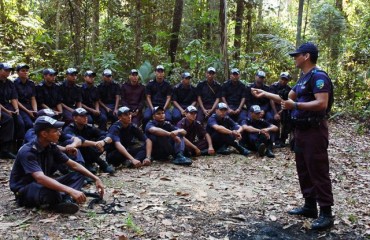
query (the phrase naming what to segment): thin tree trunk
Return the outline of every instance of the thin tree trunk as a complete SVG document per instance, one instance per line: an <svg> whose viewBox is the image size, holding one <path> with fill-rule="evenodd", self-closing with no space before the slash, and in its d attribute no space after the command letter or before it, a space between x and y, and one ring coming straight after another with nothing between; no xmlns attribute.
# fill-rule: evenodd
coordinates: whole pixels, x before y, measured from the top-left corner
<svg viewBox="0 0 370 240"><path fill-rule="evenodd" d="M343 10L343 0L336 0L336 8L342 12Z"/></svg>
<svg viewBox="0 0 370 240"><path fill-rule="evenodd" d="M69 0L69 4L71 9L70 13L71 25L71 38L73 42L73 53L75 61L74 62L75 67L79 67L81 62L80 51L81 53L81 46L80 42L81 32L81 8L82 0L74 1L73 2L73 3Z"/></svg>
<svg viewBox="0 0 370 240"><path fill-rule="evenodd" d="M246 49L246 53L248 53L252 51L252 23L253 5L253 1L248 1L246 6L247 8L247 34Z"/></svg>
<svg viewBox="0 0 370 240"><path fill-rule="evenodd" d="M142 48L141 43L142 39L142 35L141 33L142 29L141 16L142 18L141 9L141 0L136 0L136 5L135 16L136 20L135 35L135 44L136 48L135 55L135 66L137 66L141 61L141 56Z"/></svg>
<svg viewBox="0 0 370 240"><path fill-rule="evenodd" d="M169 49L169 54L171 61L171 63L174 63L175 61L178 43L179 41L179 34L181 26L182 17L183 11L184 0L176 0L175 5L174 13L173 18L173 24Z"/></svg>
<svg viewBox="0 0 370 240"><path fill-rule="evenodd" d="M61 7L62 1L57 1L56 18L56 23L55 21L56 29L55 45L55 49L58 50L60 49L60 41L61 17Z"/></svg>
<svg viewBox="0 0 370 240"><path fill-rule="evenodd" d="M220 0L220 5L219 14L220 24L221 30L220 28L221 46L221 54L223 59L224 67L224 79L228 79L228 71L229 65L227 47L227 1L225 0Z"/></svg>
<svg viewBox="0 0 370 240"><path fill-rule="evenodd" d="M234 58L236 60L239 58L240 54L241 42L242 28L242 24L244 9L244 0L237 0L236 18L235 19L236 22L235 27L234 46L235 49Z"/></svg>
<svg viewBox="0 0 370 240"><path fill-rule="evenodd" d="M306 12L305 21L303 32L303 38L301 39L305 40L306 28L308 24L308 18L310 6L310 5L309 1L311 0L307 0Z"/></svg>
<svg viewBox="0 0 370 240"><path fill-rule="evenodd" d="M301 38L302 24L303 12L304 0L299 0L299 5L298 14L297 25L296 42L296 47L298 47L301 43Z"/></svg>
<svg viewBox="0 0 370 240"><path fill-rule="evenodd" d="M258 23L262 23L263 19L263 13L262 15L263 5L263 0L258 0Z"/></svg>
<svg viewBox="0 0 370 240"><path fill-rule="evenodd" d="M92 3L93 12L92 21L92 33L91 44L92 48L91 65L94 66L95 66L95 62L94 60L97 54L98 54L97 49L99 37L99 23L100 5L100 1L98 0L93 0Z"/></svg>

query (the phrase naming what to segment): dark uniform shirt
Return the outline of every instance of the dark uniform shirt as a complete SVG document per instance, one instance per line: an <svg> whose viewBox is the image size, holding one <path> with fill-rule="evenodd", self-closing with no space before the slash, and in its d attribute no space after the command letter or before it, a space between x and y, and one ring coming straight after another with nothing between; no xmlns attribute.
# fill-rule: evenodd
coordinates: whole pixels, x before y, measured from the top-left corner
<svg viewBox="0 0 370 240"><path fill-rule="evenodd" d="M91 86L87 85L89 84L84 83L81 88L82 104L83 104L91 108L95 109L95 104L99 99L99 93L97 87L93 85Z"/></svg>
<svg viewBox="0 0 370 240"><path fill-rule="evenodd" d="M44 148L39 145L36 139L28 144L22 146L18 153L11 172L9 184L10 184L10 188L13 192L17 192L23 187L35 181L36 180L32 177L32 173L39 172L43 172L45 175L50 177L54 172L56 164L62 164L67 162L69 158L65 154L61 152L55 144L51 144Z"/></svg>
<svg viewBox="0 0 370 240"><path fill-rule="evenodd" d="M66 127L64 128L63 132L70 135L75 136L79 138L83 141L85 140L96 141L105 137L106 133L106 132L94 127L93 126L89 124L85 125L82 129L78 129L76 125L73 122Z"/></svg>
<svg viewBox="0 0 370 240"><path fill-rule="evenodd" d="M185 87L181 82L174 87L172 97L172 101L176 101L180 106L185 107L189 106L190 105L194 102L196 101L196 97L197 97L196 93L196 89L194 86L190 85L189 87Z"/></svg>
<svg viewBox="0 0 370 240"><path fill-rule="evenodd" d="M0 105L1 103L4 107L10 103L10 100L19 98L18 97L18 96L15 85L13 82L7 79L4 82L0 80Z"/></svg>
<svg viewBox="0 0 370 240"><path fill-rule="evenodd" d="M226 116L223 118L218 117L216 114L213 114L209 117L208 122L206 128L206 132L210 134L214 133L216 131L213 127L213 126L218 125L224 126L226 128L230 130L235 130L239 129L240 126L235 122L228 116Z"/></svg>
<svg viewBox="0 0 370 240"><path fill-rule="evenodd" d="M36 96L36 92L35 83L29 79L27 80L23 83L20 78L17 78L14 82L18 95L18 101L22 104L26 106L30 106L31 102L31 98Z"/></svg>
<svg viewBox="0 0 370 240"><path fill-rule="evenodd" d="M192 123L190 123L186 118L182 118L177 124L177 127L180 128L184 129L187 133L185 136L189 141L193 143L197 141L197 140L201 140L205 138L206 132L204 128L200 122L199 121L195 121Z"/></svg>
<svg viewBox="0 0 370 240"><path fill-rule="evenodd" d="M266 111L270 109L270 100L267 98L258 98L252 95L251 90L251 88L258 88L268 92L270 92L270 90L268 86L264 84L262 87L257 87L256 83L253 83L247 87L246 88L246 103L248 110L253 105L258 105L262 108L261 109Z"/></svg>
<svg viewBox="0 0 370 240"><path fill-rule="evenodd" d="M263 119L255 120L251 119L253 118L248 118L246 119L241 121L241 125L246 125L251 126L257 129L261 129L270 127L272 125Z"/></svg>
<svg viewBox="0 0 370 240"><path fill-rule="evenodd" d="M60 94L59 90L59 86L53 83L51 86L47 86L44 80L38 85L36 87L36 97L37 103L40 107L43 103L44 104L51 108L55 108L58 104L60 104L62 100Z"/></svg>
<svg viewBox="0 0 370 240"><path fill-rule="evenodd" d="M213 81L210 85L207 80L205 80L197 84L196 90L197 88L197 96L200 96L204 105L213 105L217 98L221 98L222 94L222 89L220 84L216 81Z"/></svg>
<svg viewBox="0 0 370 240"><path fill-rule="evenodd" d="M60 86L59 88L62 99L62 103L68 106L68 107L75 108L77 103L82 101L81 91L81 87L76 84L72 84L65 80Z"/></svg>
<svg viewBox="0 0 370 240"><path fill-rule="evenodd" d="M281 97L286 100L291 89L292 88L288 85L284 85L286 86L280 84L279 82L274 82L276 83L271 84L269 88L271 93L277 94Z"/></svg>
<svg viewBox="0 0 370 240"><path fill-rule="evenodd" d="M140 83L136 85L132 85L129 81L121 85L121 97L122 105L125 106L129 107L132 111L136 111L137 109L141 110L144 106L145 94L145 86Z"/></svg>
<svg viewBox="0 0 370 240"><path fill-rule="evenodd" d="M301 76L297 83L292 90L296 93L297 97L297 102L308 102L316 100L314 94L321 93L325 92L330 94L332 90L329 77L325 73L321 72L316 72L316 68L315 68L306 74ZM317 111L293 110L292 115L293 118L301 119L308 118L324 118L326 114L326 110Z"/></svg>
<svg viewBox="0 0 370 240"><path fill-rule="evenodd" d="M242 98L245 98L245 86L242 82L238 81L235 83L231 80L227 80L222 86L222 98L223 96L226 100L228 105L233 106L239 106L241 101L242 101Z"/></svg>
<svg viewBox="0 0 370 240"><path fill-rule="evenodd" d="M146 94L151 96L151 99L153 107L158 106L164 107L164 106L166 102L167 96L171 96L172 93L172 89L170 84L165 80L164 81L160 83L153 79L154 80L150 80L146 87Z"/></svg>
<svg viewBox="0 0 370 240"><path fill-rule="evenodd" d="M114 81L110 82L103 81L97 86L100 100L105 104L115 104L117 94L118 95L120 95L120 89L119 84Z"/></svg>
<svg viewBox="0 0 370 240"><path fill-rule="evenodd" d="M117 121L113 124L112 124L108 131L108 135L107 136L111 138L113 142L113 143L118 142L120 142L123 146L127 148L141 142L145 142L147 138L146 137L142 131L134 124L129 124L125 129L123 126L121 122ZM112 147L107 149L107 153L113 150L114 148Z"/></svg>
<svg viewBox="0 0 370 240"><path fill-rule="evenodd" d="M145 133L148 138L152 137L150 136L156 136L149 132L149 130L150 128L155 127L160 128L169 132L173 131L178 129L178 128L170 123L171 122L166 121L162 122L157 122L156 120L152 120L150 121L149 121L145 128Z"/></svg>

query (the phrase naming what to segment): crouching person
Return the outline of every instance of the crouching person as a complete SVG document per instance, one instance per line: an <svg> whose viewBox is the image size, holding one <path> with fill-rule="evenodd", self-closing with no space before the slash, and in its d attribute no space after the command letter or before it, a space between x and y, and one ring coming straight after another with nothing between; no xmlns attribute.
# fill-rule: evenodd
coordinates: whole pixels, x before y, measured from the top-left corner
<svg viewBox="0 0 370 240"><path fill-rule="evenodd" d="M71 214L75 213L79 210L79 206L77 205L86 201L86 197L81 190L86 176L94 180L98 192L102 198L105 190L102 181L77 162L73 161L60 151L54 142L58 142L60 134L60 128L65 124L47 116L43 116L36 119L34 129L37 136L34 140L22 146L18 153L11 172L10 179L10 189L14 192L17 202L20 206L48 208L57 212ZM65 164L74 171L56 179L51 178L56 164Z"/></svg>
<svg viewBox="0 0 370 240"><path fill-rule="evenodd" d="M188 158L183 155L185 147L184 136L186 135L186 131L183 129L179 129L165 120L165 113L163 107L153 107L153 120L149 121L145 128L145 132L147 136L152 142L153 146L153 150L152 155L153 159L160 160L167 159L171 154L173 157L172 163L178 165L191 165L192 163L191 159Z"/></svg>
<svg viewBox="0 0 370 240"><path fill-rule="evenodd" d="M213 145L217 153L225 155L232 153L228 149L229 145L233 147L242 155L247 156L250 152L249 150L241 146L238 141L241 140L242 127L232 120L227 114L228 110L228 106L224 103L218 103L217 105L216 112L209 118L207 123L206 130L210 135L212 139Z"/></svg>
<svg viewBox="0 0 370 240"><path fill-rule="evenodd" d="M261 157L266 156L270 158L274 158L275 156L272 151L272 147L274 140L274 134L278 131L278 127L274 125L269 123L262 118L262 112L261 108L257 105L252 105L250 109L250 117L245 120L242 120L241 124L244 131L243 136L243 142L252 150L257 151Z"/></svg>
<svg viewBox="0 0 370 240"><path fill-rule="evenodd" d="M118 119L109 129L107 137L112 138L112 144L109 144L106 149L107 153L107 161L113 165L118 166L122 164L127 167L133 167L137 168L143 166L149 166L151 163L151 159L152 143L136 125L132 123L132 111L126 106L119 108L117 113Z"/></svg>

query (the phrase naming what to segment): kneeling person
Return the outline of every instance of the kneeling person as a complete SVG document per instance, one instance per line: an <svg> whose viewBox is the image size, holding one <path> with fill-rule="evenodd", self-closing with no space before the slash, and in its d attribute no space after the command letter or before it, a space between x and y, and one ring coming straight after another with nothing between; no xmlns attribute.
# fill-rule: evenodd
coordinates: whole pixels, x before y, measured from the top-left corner
<svg viewBox="0 0 370 240"><path fill-rule="evenodd" d="M164 108L156 106L153 110L153 119L146 125L145 132L148 138L152 141L153 145L153 155L152 153L154 159L167 159L171 154L174 158L171 162L178 165L191 165L192 163L191 159L183 156L184 151L185 147L184 136L186 135L186 131L183 129L179 129L170 123L165 120L165 115Z"/></svg>
<svg viewBox="0 0 370 240"><path fill-rule="evenodd" d="M64 124L64 122L60 122L47 116L42 116L35 120L34 128L37 138L33 141L25 145L19 150L10 175L10 188L16 196L17 203L21 206L32 207L47 207L57 212L73 214L79 210L78 204L86 201L86 197L81 190L86 176L94 180L96 185L97 190L101 197L104 195L104 187L101 180L81 165L70 159L58 149L54 142L57 142L60 135L60 129ZM56 179L52 179L52 173L55 168L54 164L65 164L74 171Z"/></svg>

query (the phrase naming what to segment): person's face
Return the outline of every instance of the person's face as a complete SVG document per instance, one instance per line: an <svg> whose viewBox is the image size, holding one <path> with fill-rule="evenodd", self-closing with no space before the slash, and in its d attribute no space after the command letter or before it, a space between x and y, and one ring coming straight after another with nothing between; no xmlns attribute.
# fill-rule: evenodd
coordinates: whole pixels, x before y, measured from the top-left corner
<svg viewBox="0 0 370 240"><path fill-rule="evenodd" d="M94 81L95 77L91 76L85 76L84 79L86 83L90 85L94 83Z"/></svg>
<svg viewBox="0 0 370 240"><path fill-rule="evenodd" d="M298 54L293 57L295 62L296 67L298 68L302 68L302 66L303 66L305 62L309 60L309 54L307 53L301 53L299 54Z"/></svg>
<svg viewBox="0 0 370 240"><path fill-rule="evenodd" d="M123 113L118 117L122 124L127 125L131 123L132 119L132 113L130 112L126 112L128 113Z"/></svg>
<svg viewBox="0 0 370 240"><path fill-rule="evenodd" d="M87 125L88 121L88 116L86 115L76 115L78 116L74 116L74 120L77 125Z"/></svg>
<svg viewBox="0 0 370 240"><path fill-rule="evenodd" d="M164 79L164 70L162 69L158 69L155 71L156 79L161 81L162 80Z"/></svg>
<svg viewBox="0 0 370 240"><path fill-rule="evenodd" d="M216 109L216 113L218 117L223 118L227 115L227 109Z"/></svg>
<svg viewBox="0 0 370 240"><path fill-rule="evenodd" d="M187 119L188 120L191 122L194 122L195 121L197 116L197 112L187 112L186 111L185 116Z"/></svg>
<svg viewBox="0 0 370 240"><path fill-rule="evenodd" d="M106 82L111 82L112 80L112 75L103 75L103 80Z"/></svg>
<svg viewBox="0 0 370 240"><path fill-rule="evenodd" d="M44 75L44 78L47 83L54 83L55 81L56 76L51 74L46 74L48 75Z"/></svg>
<svg viewBox="0 0 370 240"><path fill-rule="evenodd" d="M30 69L24 68L23 68L19 70L18 73L19 78L23 79L27 79L28 78L29 70Z"/></svg>
<svg viewBox="0 0 370 240"><path fill-rule="evenodd" d="M214 80L215 76L215 72L211 71L212 72L207 72L206 75L207 80L212 81L210 80Z"/></svg>
<svg viewBox="0 0 370 240"><path fill-rule="evenodd" d="M251 113L251 116L253 120L260 120L262 116L262 112L258 113Z"/></svg>
<svg viewBox="0 0 370 240"><path fill-rule="evenodd" d="M158 122L164 122L165 120L165 112L162 110L157 111L153 116L153 119Z"/></svg>
<svg viewBox="0 0 370 240"><path fill-rule="evenodd" d="M256 76L256 78L255 79L257 84L259 85L263 85L264 84L265 78L263 77Z"/></svg>
<svg viewBox="0 0 370 240"><path fill-rule="evenodd" d="M183 78L182 81L183 85L188 86L190 85L191 78L189 77L185 77L187 78Z"/></svg>
<svg viewBox="0 0 370 240"><path fill-rule="evenodd" d="M1 69L0 72L0 77L2 78L6 78L10 76L10 74L11 70L9 70Z"/></svg>
<svg viewBox="0 0 370 240"><path fill-rule="evenodd" d="M287 86L287 85L289 81L288 79L284 78L280 78L279 83L281 86Z"/></svg>
<svg viewBox="0 0 370 240"><path fill-rule="evenodd" d="M139 78L138 73L132 73L131 75L130 73L129 79L132 84L138 84Z"/></svg>
<svg viewBox="0 0 370 240"><path fill-rule="evenodd" d="M47 142L53 143L57 143L61 134L62 129L53 128L49 128L51 129L44 130L41 132L42 136L46 139Z"/></svg>
<svg viewBox="0 0 370 240"><path fill-rule="evenodd" d="M73 73L74 74L67 74L66 77L67 81L70 82L74 83L75 82L77 78L77 74Z"/></svg>
<svg viewBox="0 0 370 240"><path fill-rule="evenodd" d="M237 82L239 80L240 76L238 73L233 73L230 75L230 79L234 82Z"/></svg>

